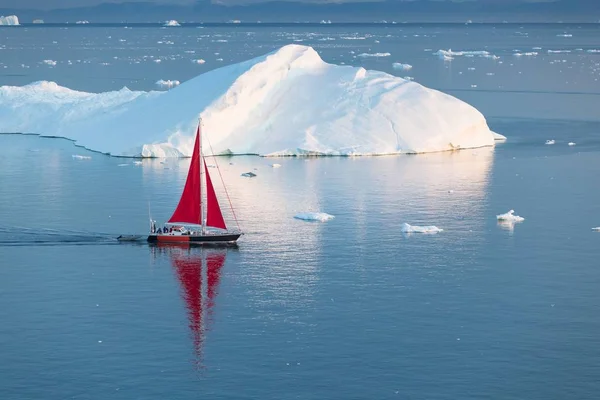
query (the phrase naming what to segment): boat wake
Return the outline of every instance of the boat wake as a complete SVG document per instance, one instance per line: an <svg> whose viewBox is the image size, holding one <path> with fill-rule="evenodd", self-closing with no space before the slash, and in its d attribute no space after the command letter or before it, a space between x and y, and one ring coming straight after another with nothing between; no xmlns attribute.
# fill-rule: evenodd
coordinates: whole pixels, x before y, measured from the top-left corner
<svg viewBox="0 0 600 400"><path fill-rule="evenodd" d="M122 242L118 240L119 234L102 233L96 232L66 230L44 229L38 229L19 227L4 227L0 229L0 247L7 246L30 246L77 245L108 245L121 244ZM127 242L132 244L132 241Z"/></svg>

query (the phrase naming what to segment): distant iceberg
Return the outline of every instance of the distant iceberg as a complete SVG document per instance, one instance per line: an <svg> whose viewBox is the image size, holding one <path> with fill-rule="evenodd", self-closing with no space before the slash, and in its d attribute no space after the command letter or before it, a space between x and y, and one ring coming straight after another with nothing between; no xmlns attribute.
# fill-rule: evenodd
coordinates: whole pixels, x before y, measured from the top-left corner
<svg viewBox="0 0 600 400"><path fill-rule="evenodd" d="M18 17L15 15L11 15L9 16L0 16L0 26L16 26L20 25Z"/></svg>
<svg viewBox="0 0 600 400"><path fill-rule="evenodd" d="M166 20L163 26L168 27L177 27L181 26L179 22L176 20L168 20L167 22Z"/></svg>
<svg viewBox="0 0 600 400"><path fill-rule="evenodd" d="M326 213L320 212L302 212L304 213L299 213L294 216L295 219L298 219L310 221L317 221L324 222L335 218L334 216Z"/></svg>
<svg viewBox="0 0 600 400"><path fill-rule="evenodd" d="M423 233L427 234L438 233L443 231L443 229L441 229L436 226L421 226L411 225L407 223L403 223L401 227L401 232L406 233Z"/></svg>
<svg viewBox="0 0 600 400"><path fill-rule="evenodd" d="M514 215L514 210L511 210L504 214L498 215L497 216L497 220L501 222L510 222L508 223L516 222L520 222L524 221L524 218L516 215Z"/></svg>
<svg viewBox="0 0 600 400"><path fill-rule="evenodd" d="M376 155L436 152L495 145L495 134L491 132L483 115L472 106L454 97L386 73L325 63L311 46L289 45L264 56L204 73L168 91L134 92L126 88L119 91L94 94L70 90L51 82L38 82L20 87L0 86L0 133L33 133L66 137L89 149L118 156L169 157L189 156L193 148L193 137L199 114L203 117L204 132L211 141L216 154L253 154L275 156L321 155Z"/></svg>

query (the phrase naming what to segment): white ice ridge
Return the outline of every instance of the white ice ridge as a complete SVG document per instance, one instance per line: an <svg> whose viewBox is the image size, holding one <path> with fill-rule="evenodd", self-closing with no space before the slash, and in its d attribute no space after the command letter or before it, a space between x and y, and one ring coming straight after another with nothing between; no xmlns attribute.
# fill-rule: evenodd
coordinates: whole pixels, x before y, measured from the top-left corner
<svg viewBox="0 0 600 400"><path fill-rule="evenodd" d="M11 26L16 26L20 25L18 17L15 15L11 15L9 16L0 16L0 26L10 25Z"/></svg>
<svg viewBox="0 0 600 400"><path fill-rule="evenodd" d="M121 156L166 157L190 156L192 149L199 114L203 119L203 132L210 140L216 154L303 155L373 155L434 152L495 145L495 134L491 132L483 115L472 106L454 97L386 73L325 63L311 46L289 45L264 56L204 73L168 91L134 92L124 88L119 91L94 94L71 90L51 82L38 82L20 87L0 86L0 133L33 133L70 138L88 149Z"/></svg>
<svg viewBox="0 0 600 400"><path fill-rule="evenodd" d="M324 222L332 219L335 218L334 216L326 213L320 212L302 212L304 213L299 213L294 216L294 218L309 221L317 221Z"/></svg>
<svg viewBox="0 0 600 400"><path fill-rule="evenodd" d="M507 222L520 222L524 221L524 218L516 215L514 215L514 210L511 210L504 214L497 215L497 219L498 221Z"/></svg>
<svg viewBox="0 0 600 400"><path fill-rule="evenodd" d="M403 223L401 227L401 232L406 233L428 233L426 234L442 232L444 230L434 226L420 226L410 225L407 223Z"/></svg>

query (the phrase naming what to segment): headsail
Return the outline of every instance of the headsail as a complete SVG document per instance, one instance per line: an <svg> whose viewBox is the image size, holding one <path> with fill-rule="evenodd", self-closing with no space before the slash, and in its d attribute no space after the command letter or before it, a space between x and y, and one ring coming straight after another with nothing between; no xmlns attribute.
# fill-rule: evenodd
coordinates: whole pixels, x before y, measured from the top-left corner
<svg viewBox="0 0 600 400"><path fill-rule="evenodd" d="M206 166L206 162L204 161L205 173L206 177L207 195L206 213L207 213L206 225L212 227L223 229L227 229L217 198L210 176L208 169Z"/></svg>
<svg viewBox="0 0 600 400"><path fill-rule="evenodd" d="M200 166L201 168L199 153L200 155L200 145L199 141L200 129L198 126L191 162L183 192L178 205L168 223L178 223L201 224L201 199Z"/></svg>

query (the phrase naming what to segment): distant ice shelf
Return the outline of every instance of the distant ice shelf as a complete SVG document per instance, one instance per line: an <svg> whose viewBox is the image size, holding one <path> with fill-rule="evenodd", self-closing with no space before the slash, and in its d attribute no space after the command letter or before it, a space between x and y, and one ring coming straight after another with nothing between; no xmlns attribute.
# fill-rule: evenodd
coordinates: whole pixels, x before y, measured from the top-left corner
<svg viewBox="0 0 600 400"><path fill-rule="evenodd" d="M184 82L160 80L156 84L171 90L143 92L124 88L118 91L99 93L86 93L62 87L53 82L42 81L19 87L0 86L0 133L31 133L66 137L91 150L119 156L164 157L181 157L191 155L198 117L202 115L204 135L211 141L215 154L255 154L265 156L297 156L316 155L337 156L380 155L437 152L491 146L506 138L490 130L484 117L477 109L454 97L411 81L382 72L325 63L313 48L299 45L287 45L271 53L243 62L215 69Z"/></svg>

